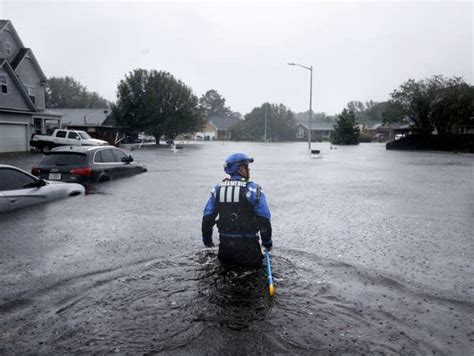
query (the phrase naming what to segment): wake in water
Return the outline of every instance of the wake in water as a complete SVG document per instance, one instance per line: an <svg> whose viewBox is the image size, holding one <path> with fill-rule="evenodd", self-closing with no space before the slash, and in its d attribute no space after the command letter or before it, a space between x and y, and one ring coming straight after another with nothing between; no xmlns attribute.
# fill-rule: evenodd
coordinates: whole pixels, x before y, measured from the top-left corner
<svg viewBox="0 0 474 356"><path fill-rule="evenodd" d="M472 325L469 317L473 310L472 302L414 285L384 274L294 250L280 250L271 256L277 293L274 298L269 297L264 267L254 270L236 270L225 268L219 263L214 250L202 250L190 255L181 255L168 260L142 262L116 270L103 271L74 279L21 298L19 303L4 303L0 308L4 317L0 333L0 353L98 353L117 352L128 353L233 354L271 354L280 353L303 354L365 354L370 353L417 354L421 353L468 354L473 345Z"/></svg>

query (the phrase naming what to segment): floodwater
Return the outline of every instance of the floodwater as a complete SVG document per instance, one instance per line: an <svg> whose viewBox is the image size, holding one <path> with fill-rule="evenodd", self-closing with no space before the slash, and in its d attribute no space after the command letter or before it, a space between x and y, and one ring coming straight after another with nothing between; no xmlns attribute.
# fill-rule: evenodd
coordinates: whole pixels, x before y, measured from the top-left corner
<svg viewBox="0 0 474 356"><path fill-rule="evenodd" d="M379 143L332 149L326 144L317 144L323 155L311 159L304 143L272 144L215 142L187 146L175 153L167 149L147 149L131 152L134 157L148 166L149 173L98 185L94 194L0 216L0 354L41 353L84 353L241 355L246 354L471 354L474 347L474 283L473 200L474 156L466 154L386 151ZM276 294L272 299L268 294L264 268L253 270L233 270L222 267L216 259L216 249L203 248L200 233L201 213L212 186L224 178L222 164L228 153L245 151L255 158L251 177L262 186L272 211L273 236L272 264Z"/></svg>

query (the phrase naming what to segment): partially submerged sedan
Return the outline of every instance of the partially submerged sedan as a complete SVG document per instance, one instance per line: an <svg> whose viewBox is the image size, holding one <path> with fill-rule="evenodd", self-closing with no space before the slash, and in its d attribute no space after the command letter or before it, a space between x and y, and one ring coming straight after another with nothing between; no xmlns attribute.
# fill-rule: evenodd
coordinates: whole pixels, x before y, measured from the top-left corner
<svg viewBox="0 0 474 356"><path fill-rule="evenodd" d="M89 187L90 183L101 182L146 172L147 168L143 165L136 163L132 156L128 155L122 150L112 146L96 146L90 147L76 146L64 147L56 148L44 155L37 166L32 169L32 174L40 178L59 181L79 183Z"/></svg>
<svg viewBox="0 0 474 356"><path fill-rule="evenodd" d="M6 212L33 205L44 203L63 198L80 195L85 193L84 187L78 184L69 184L58 182L52 182L37 178L15 167L7 165L0 165L0 213Z"/></svg>

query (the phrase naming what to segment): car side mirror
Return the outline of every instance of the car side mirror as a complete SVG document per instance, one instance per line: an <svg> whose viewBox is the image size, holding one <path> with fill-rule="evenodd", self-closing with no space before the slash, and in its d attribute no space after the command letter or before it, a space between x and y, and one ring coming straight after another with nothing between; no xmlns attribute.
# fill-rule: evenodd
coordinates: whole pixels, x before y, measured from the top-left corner
<svg viewBox="0 0 474 356"><path fill-rule="evenodd" d="M130 155L126 157L122 157L121 160L122 162L127 163L133 162L134 158L133 160L133 157Z"/></svg>
<svg viewBox="0 0 474 356"><path fill-rule="evenodd" d="M77 135L76 140L80 140L82 139L78 136Z"/></svg>
<svg viewBox="0 0 474 356"><path fill-rule="evenodd" d="M37 182L37 186L40 187L46 186L46 182L42 179L38 179Z"/></svg>

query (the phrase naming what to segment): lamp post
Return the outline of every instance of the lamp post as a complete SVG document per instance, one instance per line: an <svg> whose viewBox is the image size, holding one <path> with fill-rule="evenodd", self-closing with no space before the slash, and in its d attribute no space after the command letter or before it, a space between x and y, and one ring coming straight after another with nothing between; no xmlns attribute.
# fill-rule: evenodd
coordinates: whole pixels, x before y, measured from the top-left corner
<svg viewBox="0 0 474 356"><path fill-rule="evenodd" d="M312 85L313 79L312 81L313 73L313 67L311 66L309 67L295 63L288 63L288 65L294 66L298 66L305 69L310 71L310 88L309 109L309 122L308 143L309 151L311 154L311 135L312 131L311 130L312 110Z"/></svg>

